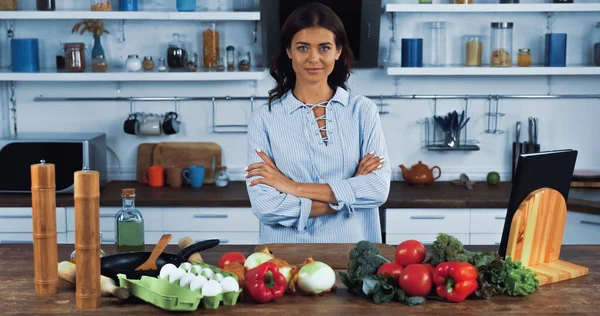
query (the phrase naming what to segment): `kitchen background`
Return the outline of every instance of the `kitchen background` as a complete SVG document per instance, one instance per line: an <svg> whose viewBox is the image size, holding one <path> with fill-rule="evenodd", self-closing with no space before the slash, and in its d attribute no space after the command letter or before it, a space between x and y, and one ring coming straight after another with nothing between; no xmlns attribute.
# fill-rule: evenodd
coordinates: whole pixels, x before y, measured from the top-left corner
<svg viewBox="0 0 600 316"><path fill-rule="evenodd" d="M213 133L211 102L190 101L180 102L181 133L169 136L136 136L123 133L123 123L129 112L129 102L35 102L35 96L64 97L152 96L173 97L266 96L273 82L266 72L264 79L243 81L119 82L117 73L113 82L15 82L16 113L18 132L105 132L111 151L108 155L109 179L135 180L136 153L138 144L146 142L185 141L208 141L220 144L223 151L223 165L227 165L232 180L242 180L246 163L246 134ZM436 152L424 149L423 119L433 116L433 100L386 100L388 114L381 116L389 153L388 162L392 164L393 180L402 180L398 164L410 166L420 160L430 166L437 165L442 169L442 181L455 179L464 171L474 180L484 180L488 171L498 171L503 181L511 179L511 145L515 138L515 121L522 121L521 140L527 140L527 117L539 117L539 140L542 150L572 148L579 151L576 169L600 169L600 143L597 139L600 114L600 100L589 99L525 100L502 100L499 104L499 111L506 114L498 119L498 128L506 132L502 134L486 134L488 100L470 100L468 107L468 138L478 141L479 151ZM462 35L477 34L487 36L484 47L489 46L490 22L514 22L513 63L518 48L531 48L533 64L543 64L544 35L549 27L554 33L568 33L567 65L592 65L592 29L600 19L598 12L558 12L549 17L546 13L395 13L398 37L424 37L423 21L447 21L447 64L459 64L463 61ZM587 94L600 93L600 75L542 76L389 76L384 68L389 57L392 32L391 15L382 11L380 43L380 68L354 70L349 85L353 93L369 95L413 94L561 94ZM166 55L167 46L177 31L186 43L188 52L202 54L202 33L209 25L208 21L191 21L104 20L110 34L101 37L110 67L123 66L128 55L152 56L155 61ZM13 20L15 38L40 38L40 68L55 69L55 57L64 42L86 42L89 46L86 55L89 64L93 40L90 34L71 34L71 27L80 20ZM259 22L257 43L253 42L254 21L224 21L216 23L221 36L221 56L227 45L252 50L252 67L263 68ZM233 101L217 103L216 124L246 124L250 109L250 101ZM14 133L10 84L4 81L2 89L2 134ZM174 102L135 102L135 111L163 113L174 109ZM175 10L175 1L140 1L140 10ZM57 10L89 10L90 1L57 1ZM464 100L439 100L438 113L464 109ZM0 63L5 70L10 64L7 36L1 36ZM35 1L19 0L19 10L35 10ZM198 7L214 6L218 1L198 1ZM10 23L1 23L0 34L5 34ZM234 1L219 1L226 8L231 9ZM417 3L413 1L383 1L384 5L391 3ZM484 64L489 60L489 50L484 49ZM258 1L254 1L254 11L258 10ZM521 1L521 3L542 3L538 1Z"/></svg>

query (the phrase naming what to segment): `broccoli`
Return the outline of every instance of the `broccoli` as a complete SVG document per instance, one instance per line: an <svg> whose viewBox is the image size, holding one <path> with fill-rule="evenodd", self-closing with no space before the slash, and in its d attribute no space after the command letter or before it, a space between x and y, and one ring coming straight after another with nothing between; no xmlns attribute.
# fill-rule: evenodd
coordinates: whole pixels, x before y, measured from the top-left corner
<svg viewBox="0 0 600 316"><path fill-rule="evenodd" d="M435 266L443 262L454 261L469 262L473 253L465 250L463 245L456 237L443 233L439 233L436 239L432 245L432 254L429 262Z"/></svg>
<svg viewBox="0 0 600 316"><path fill-rule="evenodd" d="M391 262L379 254L381 253L367 240L363 240L358 243L357 246L350 251L347 273L340 272L340 277L343 283L347 286L350 291L358 293L362 293L362 286L363 278L366 277L376 275L377 270L382 264Z"/></svg>

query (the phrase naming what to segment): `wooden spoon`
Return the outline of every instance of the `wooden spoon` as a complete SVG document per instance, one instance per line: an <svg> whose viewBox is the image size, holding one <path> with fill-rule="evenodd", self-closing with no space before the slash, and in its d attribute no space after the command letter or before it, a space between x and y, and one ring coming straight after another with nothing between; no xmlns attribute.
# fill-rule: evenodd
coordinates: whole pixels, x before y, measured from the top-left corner
<svg viewBox="0 0 600 316"><path fill-rule="evenodd" d="M163 234L161 238L153 250L149 258L142 265L138 266L135 270L157 270L158 268L156 264L156 261L160 255L164 250L169 243L172 237L172 234Z"/></svg>

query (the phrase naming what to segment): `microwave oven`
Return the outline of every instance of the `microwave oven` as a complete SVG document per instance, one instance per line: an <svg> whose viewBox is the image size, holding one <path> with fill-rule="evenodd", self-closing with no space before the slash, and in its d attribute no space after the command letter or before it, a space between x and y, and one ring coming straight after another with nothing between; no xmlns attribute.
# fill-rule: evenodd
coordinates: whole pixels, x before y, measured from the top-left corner
<svg viewBox="0 0 600 316"><path fill-rule="evenodd" d="M88 168L99 172L100 178L100 187L104 186L108 182L107 169L107 153L106 134L102 133L19 133L0 138L0 192L9 193L24 193L31 192L31 165L39 163L43 160L47 163L55 164L56 193L74 193L74 172Z"/></svg>

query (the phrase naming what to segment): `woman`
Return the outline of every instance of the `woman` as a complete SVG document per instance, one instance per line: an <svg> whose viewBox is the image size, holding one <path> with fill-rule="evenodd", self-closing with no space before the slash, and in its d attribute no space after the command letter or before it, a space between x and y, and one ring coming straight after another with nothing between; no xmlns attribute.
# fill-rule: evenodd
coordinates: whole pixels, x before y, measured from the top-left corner
<svg viewBox="0 0 600 316"><path fill-rule="evenodd" d="M282 28L279 48L270 71L276 82L276 87L269 92L269 104L254 110L249 121L248 134L248 163L246 181L253 212L260 220L260 243L353 243L363 240L382 242L378 207L386 201L389 191L391 169L384 161L387 151L376 104L367 98L348 94L345 83L349 76L353 58L342 22L330 8L321 4L311 3L298 8L287 19Z"/></svg>

